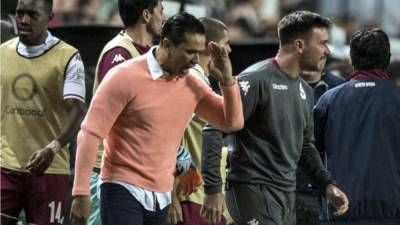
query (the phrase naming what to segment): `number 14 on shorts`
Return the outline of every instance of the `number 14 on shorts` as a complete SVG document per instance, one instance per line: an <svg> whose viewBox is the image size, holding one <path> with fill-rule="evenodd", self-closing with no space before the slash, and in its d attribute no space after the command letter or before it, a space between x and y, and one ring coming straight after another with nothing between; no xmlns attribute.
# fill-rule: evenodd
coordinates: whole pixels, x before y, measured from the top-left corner
<svg viewBox="0 0 400 225"><path fill-rule="evenodd" d="M62 224L64 219L64 217L62 215L62 211L61 206L62 208L62 204L59 200L58 202L53 201L49 203L48 206L50 209L50 223L54 223L56 219L57 221L57 223Z"/></svg>

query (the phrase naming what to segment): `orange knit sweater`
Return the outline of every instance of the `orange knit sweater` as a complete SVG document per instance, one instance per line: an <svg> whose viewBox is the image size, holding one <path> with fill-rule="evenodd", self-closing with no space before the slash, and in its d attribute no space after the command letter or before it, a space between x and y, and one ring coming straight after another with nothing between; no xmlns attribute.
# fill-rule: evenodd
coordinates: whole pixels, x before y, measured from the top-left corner
<svg viewBox="0 0 400 225"><path fill-rule="evenodd" d="M173 182L173 173L175 168L176 154L178 148L186 126L194 113L218 127L223 129L234 130L240 129L243 125L243 116L239 90L237 84L227 87L222 87L224 99L212 92L210 88L193 75L187 75L183 78L168 80L164 75L157 80L153 80L149 71L146 55L127 61L113 68L100 85L93 99L87 114L82 124L78 142L76 173L73 195L88 195L90 175L96 157L97 143L100 139L105 139L105 150L101 170L101 178L123 181L151 191L162 192L172 191Z"/></svg>

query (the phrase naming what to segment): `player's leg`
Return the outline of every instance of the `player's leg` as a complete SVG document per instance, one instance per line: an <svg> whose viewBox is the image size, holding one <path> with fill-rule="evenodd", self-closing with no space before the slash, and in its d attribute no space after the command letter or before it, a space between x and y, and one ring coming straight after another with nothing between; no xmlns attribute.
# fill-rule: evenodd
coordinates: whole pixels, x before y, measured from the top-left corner
<svg viewBox="0 0 400 225"><path fill-rule="evenodd" d="M273 195L277 196L278 201L282 203L283 209L283 223L281 224L288 225L295 225L297 224L296 215L296 193L294 192L282 192L272 188L270 191Z"/></svg>
<svg viewBox="0 0 400 225"><path fill-rule="evenodd" d="M68 178L69 179L68 175L58 174L46 174L42 175L31 175L31 180L29 193L30 193L29 200L28 198L25 207L26 218L28 223L44 225L55 225L62 224L67 215L66 216L67 206L67 199L70 187Z"/></svg>
<svg viewBox="0 0 400 225"><path fill-rule="evenodd" d="M225 194L226 196L226 202L229 212L236 224L243 225L263 224L264 225L283 225L283 206L278 200L277 196L272 195L265 185L250 184L234 183L230 183Z"/></svg>
<svg viewBox="0 0 400 225"><path fill-rule="evenodd" d="M5 168L1 168L1 183L0 181L1 187L0 189L1 197L0 203L1 207L0 213L1 219L0 217L1 224L6 225L13 225L17 223L19 214L22 210L22 206L24 187L24 182L26 179L26 173L19 172L11 170Z"/></svg>
<svg viewBox="0 0 400 225"><path fill-rule="evenodd" d="M157 210L153 212L153 211L144 210L144 216L143 225L165 225L167 220L167 216L169 208L169 206L167 206L162 209L160 209L158 204L157 203L156 209Z"/></svg>

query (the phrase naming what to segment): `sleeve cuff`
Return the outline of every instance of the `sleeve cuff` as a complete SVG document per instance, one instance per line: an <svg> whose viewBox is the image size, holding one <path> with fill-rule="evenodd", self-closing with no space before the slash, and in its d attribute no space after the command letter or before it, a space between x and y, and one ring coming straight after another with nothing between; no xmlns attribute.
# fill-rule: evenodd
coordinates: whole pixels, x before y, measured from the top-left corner
<svg viewBox="0 0 400 225"><path fill-rule="evenodd" d="M209 195L213 194L222 193L222 185L204 185L204 190L205 194Z"/></svg>
<svg viewBox="0 0 400 225"><path fill-rule="evenodd" d="M88 190L80 188L74 188L72 192L72 196L79 196L90 195L90 190Z"/></svg>
<svg viewBox="0 0 400 225"><path fill-rule="evenodd" d="M233 79L233 83L228 85L222 84L223 83L219 82L220 87L224 89L233 87L233 85L234 87L236 83L237 85L237 80L235 76Z"/></svg>

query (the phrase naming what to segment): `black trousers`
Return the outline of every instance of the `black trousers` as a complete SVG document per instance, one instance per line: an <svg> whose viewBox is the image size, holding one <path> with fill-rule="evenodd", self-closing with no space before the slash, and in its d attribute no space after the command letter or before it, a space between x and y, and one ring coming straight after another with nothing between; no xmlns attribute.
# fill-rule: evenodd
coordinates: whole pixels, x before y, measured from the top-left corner
<svg viewBox="0 0 400 225"><path fill-rule="evenodd" d="M156 211L149 211L144 208L129 191L122 186L118 184L112 183L105 183L101 185L101 217L103 225L165 225L167 217L168 209L170 207L166 207L163 209L159 209L158 204Z"/></svg>
<svg viewBox="0 0 400 225"><path fill-rule="evenodd" d="M282 192L272 187L266 185L237 183L229 183L227 186L227 190L225 194L227 207L229 212L236 224L241 225L296 225L295 199L295 192Z"/></svg>

